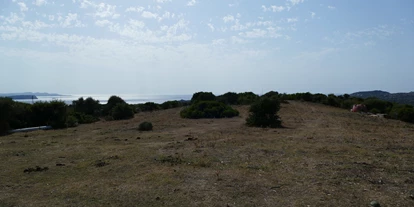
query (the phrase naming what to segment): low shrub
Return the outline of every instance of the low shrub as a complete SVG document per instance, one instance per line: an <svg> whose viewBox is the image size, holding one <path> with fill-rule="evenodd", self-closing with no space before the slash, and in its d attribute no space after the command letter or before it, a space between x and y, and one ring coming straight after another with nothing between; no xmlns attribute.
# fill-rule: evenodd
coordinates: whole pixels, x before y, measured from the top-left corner
<svg viewBox="0 0 414 207"><path fill-rule="evenodd" d="M139 131L151 131L153 128L153 126L151 122L144 122L140 123L138 130L139 128Z"/></svg>
<svg viewBox="0 0 414 207"><path fill-rule="evenodd" d="M240 115L238 111L225 104L221 102L215 101L200 101L193 104L189 107L182 110L180 114L182 118L189 118L193 119L206 118L229 118Z"/></svg>
<svg viewBox="0 0 414 207"><path fill-rule="evenodd" d="M78 121L75 116L69 115L66 120L66 123L67 127L76 127L78 125Z"/></svg>

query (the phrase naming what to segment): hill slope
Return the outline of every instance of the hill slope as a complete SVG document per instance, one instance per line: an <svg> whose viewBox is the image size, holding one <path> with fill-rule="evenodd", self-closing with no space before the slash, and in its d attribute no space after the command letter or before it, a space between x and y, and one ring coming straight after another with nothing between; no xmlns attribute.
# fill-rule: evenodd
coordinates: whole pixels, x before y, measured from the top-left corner
<svg viewBox="0 0 414 207"><path fill-rule="evenodd" d="M409 197L414 187L414 125L392 120L370 117L340 109L306 102L291 102L283 105L280 114L286 128L280 129L249 128L244 125L248 112L248 106L237 106L241 117L229 119L208 119L192 120L179 118L180 109L175 109L137 114L133 119L125 121L100 122L63 130L30 132L25 134L14 134L0 138L0 187L0 206L106 206L368 206L371 200L378 200L382 206L414 206L414 200ZM140 133L137 129L141 121L151 121L155 131ZM48 171L24 173L24 168L49 167Z"/></svg>
<svg viewBox="0 0 414 207"><path fill-rule="evenodd" d="M407 104L414 105L414 92L404 93L391 93L383 91L377 91L370 91L358 92L350 94L351 96L355 97L364 98L375 97L382 100L399 103L402 104Z"/></svg>

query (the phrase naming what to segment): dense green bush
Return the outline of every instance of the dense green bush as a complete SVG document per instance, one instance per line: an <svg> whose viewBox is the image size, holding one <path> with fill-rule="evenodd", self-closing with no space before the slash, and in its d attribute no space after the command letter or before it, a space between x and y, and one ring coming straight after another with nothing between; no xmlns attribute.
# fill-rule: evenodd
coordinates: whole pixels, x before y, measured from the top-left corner
<svg viewBox="0 0 414 207"><path fill-rule="evenodd" d="M50 102L37 102L33 104L31 108L32 112L31 114L32 116L32 122L35 126L39 126L46 125L51 126L56 129L61 128L65 128L66 126L66 119L67 115L66 110L67 105L62 101L52 101Z"/></svg>
<svg viewBox="0 0 414 207"><path fill-rule="evenodd" d="M258 95L253 93L254 92L246 92L242 93L239 93L238 96L238 104L243 105L249 105L253 103L259 99L259 97Z"/></svg>
<svg viewBox="0 0 414 207"><path fill-rule="evenodd" d="M217 100L226 104L233 105L234 105L238 104L238 100L239 96L237 93L232 92L228 92L224 94L217 97Z"/></svg>
<svg viewBox="0 0 414 207"><path fill-rule="evenodd" d="M159 110L160 108L159 104L157 104L153 102L147 102L143 104L139 104L138 103L137 108L140 109L138 110L143 112L148 111L153 112L151 111Z"/></svg>
<svg viewBox="0 0 414 207"><path fill-rule="evenodd" d="M10 128L9 121L12 115L12 111L13 101L11 98L0 98L0 135L3 134L7 133L7 132Z"/></svg>
<svg viewBox="0 0 414 207"><path fill-rule="evenodd" d="M140 123L138 130L139 128L139 131L151 131L153 128L153 126L151 122L144 122Z"/></svg>
<svg viewBox="0 0 414 207"><path fill-rule="evenodd" d="M225 104L221 102L215 101L200 101L193 104L189 107L182 110L180 114L182 118L190 118L194 119L203 118L229 118L240 115L238 111Z"/></svg>
<svg viewBox="0 0 414 207"><path fill-rule="evenodd" d="M71 112L73 113L68 113L68 116L72 116L76 118L79 124L86 124L93 123L99 121L99 118L91 115L87 115L83 113L75 112Z"/></svg>
<svg viewBox="0 0 414 207"><path fill-rule="evenodd" d="M389 115L390 115L391 118L398 119L407 122L414 123L414 106L410 105L399 105L395 104L395 105L392 109Z"/></svg>
<svg viewBox="0 0 414 207"><path fill-rule="evenodd" d="M69 127L76 127L78 125L78 121L75 116L69 115L66 120L66 126Z"/></svg>
<svg viewBox="0 0 414 207"><path fill-rule="evenodd" d="M94 100L92 97L88 97L85 101L82 97L77 100L73 101L72 104L73 107L75 112L82 113L87 115L96 116L96 117L100 115L101 111L101 106L98 100Z"/></svg>
<svg viewBox="0 0 414 207"><path fill-rule="evenodd" d="M372 110L373 110L378 113L381 113L388 114L391 110L393 106L394 105L390 102L389 102L374 98L367 98L369 99L365 99L363 103L364 104L366 105L369 111L373 113Z"/></svg>
<svg viewBox="0 0 414 207"><path fill-rule="evenodd" d="M134 113L133 110L128 104L124 103L119 103L115 105L116 106L112 108L111 116L112 116L114 120L118 120L129 119L134 117Z"/></svg>
<svg viewBox="0 0 414 207"><path fill-rule="evenodd" d="M167 101L163 103L159 106L163 109L168 109L175 108L183 106L182 105L180 101Z"/></svg>
<svg viewBox="0 0 414 207"><path fill-rule="evenodd" d="M211 92L196 92L198 93L194 93L191 100L191 104L202 101L214 101L216 100L216 96Z"/></svg>
<svg viewBox="0 0 414 207"><path fill-rule="evenodd" d="M249 116L246 120L246 124L249 126L254 127L264 127L262 128L269 127L274 128L281 127L281 121L277 115L277 113L280 109L280 101L276 98L269 98L265 97L260 99L251 105L249 112L250 112Z"/></svg>
<svg viewBox="0 0 414 207"><path fill-rule="evenodd" d="M118 104L127 104L123 99L117 96L111 96L108 100L107 104L103 107L102 115L111 115L112 112L114 107Z"/></svg>

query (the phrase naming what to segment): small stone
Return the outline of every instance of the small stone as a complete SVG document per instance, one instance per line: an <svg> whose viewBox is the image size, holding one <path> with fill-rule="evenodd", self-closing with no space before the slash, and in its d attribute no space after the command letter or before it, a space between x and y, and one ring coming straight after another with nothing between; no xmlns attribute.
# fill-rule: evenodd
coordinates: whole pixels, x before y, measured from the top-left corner
<svg viewBox="0 0 414 207"><path fill-rule="evenodd" d="M371 201L370 206L373 207L381 207L378 201Z"/></svg>

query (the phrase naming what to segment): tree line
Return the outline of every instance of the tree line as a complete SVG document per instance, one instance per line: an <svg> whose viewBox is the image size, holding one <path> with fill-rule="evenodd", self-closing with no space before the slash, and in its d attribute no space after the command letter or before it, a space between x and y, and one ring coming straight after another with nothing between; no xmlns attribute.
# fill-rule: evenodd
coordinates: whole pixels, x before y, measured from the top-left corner
<svg viewBox="0 0 414 207"><path fill-rule="evenodd" d="M289 94L272 91L260 96L252 92L248 92L240 93L230 92L217 96L210 92L200 92L194 93L191 101L169 101L159 104L153 102L149 102L140 104L128 104L121 98L117 96L111 96L106 104L100 104L99 101L89 97L85 99L82 97L68 105L61 101L39 102L32 104L28 104L14 101L10 98L0 98L0 134L6 133L12 129L40 126L51 126L55 129L69 127L73 127L79 124L93 123L101 119L108 120L117 120L133 118L135 113L168 109L186 106L180 113L181 117L186 118L227 118L238 116L239 112L231 107L231 105L250 105L250 115L245 123L250 126L267 127L281 127L281 121L276 112L280 109L280 103L288 103L287 101L292 100L312 102L347 109L351 109L354 104L365 104L371 113L376 113L387 114L389 117L407 122L414 123L414 107L410 105L399 104L381 100L374 98L362 98L352 97L347 94L342 95L302 93Z"/></svg>

